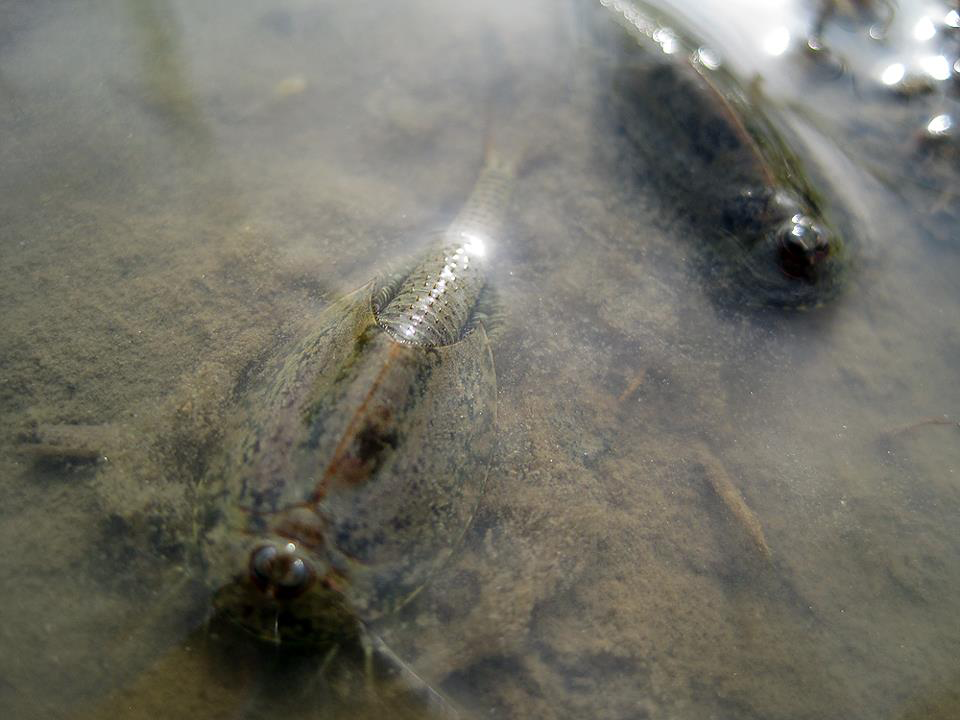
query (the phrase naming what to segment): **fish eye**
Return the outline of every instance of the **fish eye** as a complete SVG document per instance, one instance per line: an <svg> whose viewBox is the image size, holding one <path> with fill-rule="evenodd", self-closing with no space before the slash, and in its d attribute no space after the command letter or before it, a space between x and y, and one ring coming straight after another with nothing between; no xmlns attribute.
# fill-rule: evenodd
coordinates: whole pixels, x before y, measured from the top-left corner
<svg viewBox="0 0 960 720"><path fill-rule="evenodd" d="M251 577L258 586L262 588L267 586L272 582L273 566L278 554L277 549L271 545L265 545L256 549L251 553L250 560L250 569Z"/></svg>
<svg viewBox="0 0 960 720"><path fill-rule="evenodd" d="M308 589L313 582L314 574L308 561L301 557L293 543L289 543L283 547L278 549L275 545L267 544L255 548L250 554L249 567L250 580L263 592L279 599L291 599L300 595Z"/></svg>
<svg viewBox="0 0 960 720"><path fill-rule="evenodd" d="M796 214L779 228L776 234L781 267L788 276L811 279L816 270L817 265L829 255L830 245L829 238L826 232L807 215Z"/></svg>

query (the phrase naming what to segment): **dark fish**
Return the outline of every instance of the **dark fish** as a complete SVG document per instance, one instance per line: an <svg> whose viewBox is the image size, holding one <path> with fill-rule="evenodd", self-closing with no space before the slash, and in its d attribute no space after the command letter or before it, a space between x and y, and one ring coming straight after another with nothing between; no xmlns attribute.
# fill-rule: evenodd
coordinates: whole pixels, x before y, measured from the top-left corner
<svg viewBox="0 0 960 720"><path fill-rule="evenodd" d="M756 88L743 87L708 48L696 43L637 4L618 0L601 0L627 33L618 32L618 53L609 102L618 128L641 159L639 170L653 180L658 189L674 201L705 241L704 265L709 277L739 302L795 307L816 306L835 294L842 286L847 253L836 213L829 207L824 193L813 186L802 150L789 144L761 105Z"/></svg>

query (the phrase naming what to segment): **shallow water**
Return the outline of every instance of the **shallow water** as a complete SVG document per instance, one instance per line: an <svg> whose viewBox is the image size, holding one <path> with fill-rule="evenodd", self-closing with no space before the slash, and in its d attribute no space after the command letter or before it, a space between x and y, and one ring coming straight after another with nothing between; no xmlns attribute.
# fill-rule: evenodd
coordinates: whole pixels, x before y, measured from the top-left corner
<svg viewBox="0 0 960 720"><path fill-rule="evenodd" d="M842 75L802 50L811 7L683 3L672 12L746 79L755 78L856 224L854 258L843 294L813 311L762 311L720 304L697 269L697 239L676 205L623 155L629 150L609 120L612 28L591 31L592 6L541 1L463 3L187 2L92 0L80 6L51 1L0 3L0 450L2 568L0 702L4 717L170 717L223 718L417 716L429 712L390 693L371 699L357 692L362 659L281 653L207 625L208 602L189 568L198 490L242 381L313 314L410 253L421 237L450 221L471 189L488 142L527 157L489 273L497 310L490 332L498 385L498 443L484 498L463 547L411 604L376 628L391 650L468 718L950 718L959 714L960 473L955 143L918 149L929 118L956 110L956 77L916 93L883 86L883 71L900 57L930 54L912 31L923 8L902 3L888 43L869 40L869 20L836 16L821 35L849 69ZM99 461L66 463L25 455L17 442L34 424L98 426ZM730 498L730 486L759 523L763 540Z"/></svg>

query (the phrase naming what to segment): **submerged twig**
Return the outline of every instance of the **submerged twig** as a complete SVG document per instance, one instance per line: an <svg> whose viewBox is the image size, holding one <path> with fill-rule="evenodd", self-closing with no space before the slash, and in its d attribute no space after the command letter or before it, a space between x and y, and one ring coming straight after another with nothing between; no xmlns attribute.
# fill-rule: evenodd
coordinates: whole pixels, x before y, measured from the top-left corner
<svg viewBox="0 0 960 720"><path fill-rule="evenodd" d="M887 431L886 435L891 438L904 434L924 426L934 425L951 426L960 428L960 422L950 419L946 416L941 416L927 418Z"/></svg>
<svg viewBox="0 0 960 720"><path fill-rule="evenodd" d="M398 682L414 696L420 700L429 712L428 717L440 720L459 720L461 716L447 699L432 687L386 645L381 638L373 633L369 633L366 639L370 644L371 650L377 654L395 676Z"/></svg>
<svg viewBox="0 0 960 720"><path fill-rule="evenodd" d="M706 480L733 517L750 538L753 544L765 558L769 558L771 554L762 526L757 516L749 506L723 466L714 453L703 442L695 441L691 444L699 463L703 467Z"/></svg>
<svg viewBox="0 0 960 720"><path fill-rule="evenodd" d="M623 391L617 398L617 403L623 403L644 384L646 377L645 371L641 368L637 372L634 377Z"/></svg>
<svg viewBox="0 0 960 720"><path fill-rule="evenodd" d="M41 424L32 426L20 432L17 437L19 453L32 456L38 460L52 462L95 463L104 458L104 439L113 431L107 426Z"/></svg>

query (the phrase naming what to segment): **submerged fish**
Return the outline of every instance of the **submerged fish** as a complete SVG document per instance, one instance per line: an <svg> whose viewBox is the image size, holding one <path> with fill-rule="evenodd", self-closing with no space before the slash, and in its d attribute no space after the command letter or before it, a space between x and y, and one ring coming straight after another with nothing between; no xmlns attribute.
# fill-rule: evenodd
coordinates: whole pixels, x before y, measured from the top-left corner
<svg viewBox="0 0 960 720"><path fill-rule="evenodd" d="M496 381L491 351L484 325L475 319L484 283L484 257L496 240L512 177L510 166L490 159L462 213L410 270L367 285L329 307L317 320L315 330L293 350L264 369L262 386L247 397L216 486L224 496L218 505L231 508L210 533L203 555L219 615L231 618L256 635L275 643L326 644L358 637L364 625L408 601L458 545L480 501L494 440Z"/></svg>
<svg viewBox="0 0 960 720"><path fill-rule="evenodd" d="M600 0L627 31L614 41L619 47L609 101L619 130L643 160L642 171L672 198L707 242L704 257L708 275L724 290L732 291L738 301L793 307L816 306L841 288L847 252L839 227L839 212L828 204L809 179L806 160L786 140L761 107L756 93L742 86L708 48L694 42L635 3L624 0Z"/></svg>

